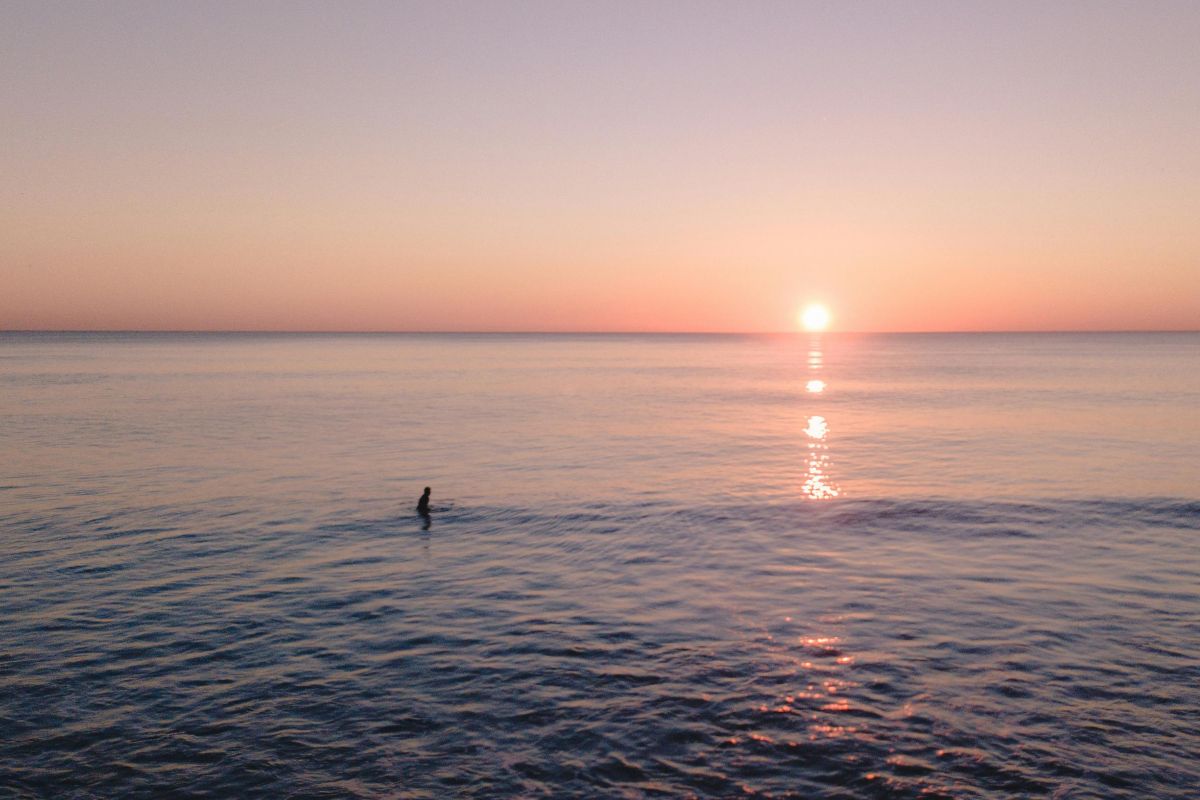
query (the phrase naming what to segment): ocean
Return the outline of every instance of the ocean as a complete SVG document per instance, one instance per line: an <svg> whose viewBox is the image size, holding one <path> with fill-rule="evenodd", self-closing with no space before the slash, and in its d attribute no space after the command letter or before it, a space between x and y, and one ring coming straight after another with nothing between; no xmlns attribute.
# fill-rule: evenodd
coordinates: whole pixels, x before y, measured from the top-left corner
<svg viewBox="0 0 1200 800"><path fill-rule="evenodd" d="M0 798L424 798L558 797L968 798L1197 798L1200 777L1200 334L648 335L0 334ZM423 486L432 487L432 514L413 513Z"/></svg>

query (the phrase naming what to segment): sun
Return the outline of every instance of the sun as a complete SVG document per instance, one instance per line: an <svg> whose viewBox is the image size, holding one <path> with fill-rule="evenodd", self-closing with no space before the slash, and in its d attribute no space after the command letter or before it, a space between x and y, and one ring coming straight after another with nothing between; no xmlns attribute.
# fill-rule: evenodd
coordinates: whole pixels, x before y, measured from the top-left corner
<svg viewBox="0 0 1200 800"><path fill-rule="evenodd" d="M829 312L823 305L817 304L809 304L799 315L799 320L805 330L813 332L822 331L828 327L831 318Z"/></svg>

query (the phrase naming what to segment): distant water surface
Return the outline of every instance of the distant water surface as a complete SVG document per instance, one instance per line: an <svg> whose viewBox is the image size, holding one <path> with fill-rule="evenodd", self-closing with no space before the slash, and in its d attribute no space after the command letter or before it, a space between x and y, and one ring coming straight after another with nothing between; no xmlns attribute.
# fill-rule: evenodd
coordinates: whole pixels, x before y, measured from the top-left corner
<svg viewBox="0 0 1200 800"><path fill-rule="evenodd" d="M355 797L1196 798L1200 763L1200 334L825 335L820 336L5 334L0 346L0 797ZM424 484L432 486L435 512L427 523L411 511Z"/></svg>

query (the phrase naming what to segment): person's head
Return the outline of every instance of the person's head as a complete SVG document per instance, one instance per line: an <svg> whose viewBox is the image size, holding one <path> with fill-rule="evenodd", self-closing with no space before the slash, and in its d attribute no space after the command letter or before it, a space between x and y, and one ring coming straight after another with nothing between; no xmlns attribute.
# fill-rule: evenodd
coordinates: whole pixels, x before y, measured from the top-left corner
<svg viewBox="0 0 1200 800"><path fill-rule="evenodd" d="M424 490L424 495L428 496L431 492L431 488L429 487L425 487Z"/></svg>

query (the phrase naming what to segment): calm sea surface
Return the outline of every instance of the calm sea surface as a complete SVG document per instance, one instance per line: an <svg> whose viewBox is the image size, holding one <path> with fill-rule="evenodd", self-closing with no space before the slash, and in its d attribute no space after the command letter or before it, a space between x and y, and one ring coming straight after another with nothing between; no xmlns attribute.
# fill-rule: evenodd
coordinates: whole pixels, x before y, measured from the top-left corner
<svg viewBox="0 0 1200 800"><path fill-rule="evenodd" d="M0 335L0 798L758 797L829 798L1195 798L1200 795L1200 334L806 336L140 335ZM423 485L432 486L434 511L428 522L412 512Z"/></svg>

